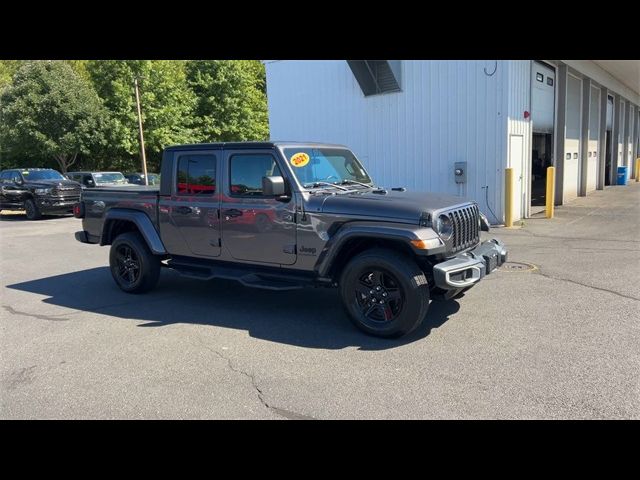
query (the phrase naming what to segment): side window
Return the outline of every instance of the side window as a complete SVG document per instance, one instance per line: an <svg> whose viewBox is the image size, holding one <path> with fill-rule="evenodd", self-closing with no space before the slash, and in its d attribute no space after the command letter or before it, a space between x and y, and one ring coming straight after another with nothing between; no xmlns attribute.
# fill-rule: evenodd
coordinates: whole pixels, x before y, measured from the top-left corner
<svg viewBox="0 0 640 480"><path fill-rule="evenodd" d="M211 195L215 193L216 189L216 156L208 154L204 155L192 154L187 155L178 156L176 194L180 195Z"/></svg>
<svg viewBox="0 0 640 480"><path fill-rule="evenodd" d="M231 156L230 163L230 191L233 196L262 196L262 178L266 176L281 176L282 174L272 154L238 154Z"/></svg>

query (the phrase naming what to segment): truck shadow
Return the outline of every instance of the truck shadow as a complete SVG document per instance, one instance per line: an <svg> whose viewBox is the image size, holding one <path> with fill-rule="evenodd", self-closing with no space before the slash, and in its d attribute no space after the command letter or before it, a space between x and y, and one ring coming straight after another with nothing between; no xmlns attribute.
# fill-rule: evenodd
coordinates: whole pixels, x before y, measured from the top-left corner
<svg viewBox="0 0 640 480"><path fill-rule="evenodd" d="M342 309L337 290L323 288L276 292L245 287L236 282L223 280L201 281L180 277L176 272L164 270L157 288L148 294L132 295L124 293L117 288L106 266L9 285L8 288L46 296L45 303L64 307L75 311L59 315L72 321L85 311L140 322L141 328L156 328L179 323L207 325L244 330L252 337L275 342L311 348L334 349L356 346L363 350L383 350L398 347L427 337L432 329L440 327L460 308L456 301L432 302L427 317L417 330L399 339L380 339L363 334L351 324Z"/></svg>
<svg viewBox="0 0 640 480"><path fill-rule="evenodd" d="M43 215L40 219L32 221L27 219L26 214L22 213L6 213L6 211L0 214L0 221L21 222L38 222L55 219L73 217L73 215Z"/></svg>

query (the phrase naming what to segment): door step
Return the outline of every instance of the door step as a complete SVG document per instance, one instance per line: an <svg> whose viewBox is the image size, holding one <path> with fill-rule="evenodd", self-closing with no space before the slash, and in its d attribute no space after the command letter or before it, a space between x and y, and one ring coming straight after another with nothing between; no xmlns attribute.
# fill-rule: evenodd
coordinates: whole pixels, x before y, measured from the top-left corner
<svg viewBox="0 0 640 480"><path fill-rule="evenodd" d="M238 279L242 284L249 287L273 290L293 290L302 288L305 286L300 283L293 282L289 280L284 280L284 279L262 276L255 274L248 274Z"/></svg>
<svg viewBox="0 0 640 480"><path fill-rule="evenodd" d="M169 260L166 266L175 270L183 276L189 278L201 280L210 280L216 278L235 280L248 287L272 290L290 290L299 289L311 283L311 282L289 276L282 276L275 274L264 274L249 272L245 269L221 266L210 266L197 264L177 262L173 260Z"/></svg>

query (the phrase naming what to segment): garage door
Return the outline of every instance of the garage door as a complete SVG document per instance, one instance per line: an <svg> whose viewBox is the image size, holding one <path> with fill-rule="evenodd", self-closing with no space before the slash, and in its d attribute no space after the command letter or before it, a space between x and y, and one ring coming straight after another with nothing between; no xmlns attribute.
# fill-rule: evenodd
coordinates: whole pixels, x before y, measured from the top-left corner
<svg viewBox="0 0 640 480"><path fill-rule="evenodd" d="M587 184L586 191L588 192L596 190L597 175L598 169L598 153L599 147L598 143L600 115L599 116L600 102L600 90L591 86L591 91L589 115L589 135L587 157Z"/></svg>
<svg viewBox="0 0 640 480"><path fill-rule="evenodd" d="M578 184L580 176L581 151L580 147L581 139L581 114L582 80L570 74L569 73L567 85L566 122L565 151L563 183L564 185L564 202L576 198L578 194Z"/></svg>

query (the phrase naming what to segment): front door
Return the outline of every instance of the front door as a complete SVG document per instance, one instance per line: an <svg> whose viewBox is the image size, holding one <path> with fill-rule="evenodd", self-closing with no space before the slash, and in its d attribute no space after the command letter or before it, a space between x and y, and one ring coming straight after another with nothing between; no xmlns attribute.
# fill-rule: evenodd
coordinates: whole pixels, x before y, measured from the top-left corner
<svg viewBox="0 0 640 480"><path fill-rule="evenodd" d="M221 208L221 223L224 247L231 259L272 264L290 265L296 262L296 241L295 202L291 196L288 201L263 195L262 188L262 179L266 176L282 176L277 159L272 150L231 150L225 152L226 177Z"/></svg>
<svg viewBox="0 0 640 480"><path fill-rule="evenodd" d="M2 173L2 176L0 180L0 208L3 207L9 208L19 206L21 205L27 192L25 188L18 183L21 179L20 174L16 171L8 171Z"/></svg>
<svg viewBox="0 0 640 480"><path fill-rule="evenodd" d="M161 198L159 207L161 235L167 249L173 255L196 257L218 257L221 251L220 245L219 210L220 196L216 186L217 171L220 151L177 151L174 157L175 172L171 198Z"/></svg>

